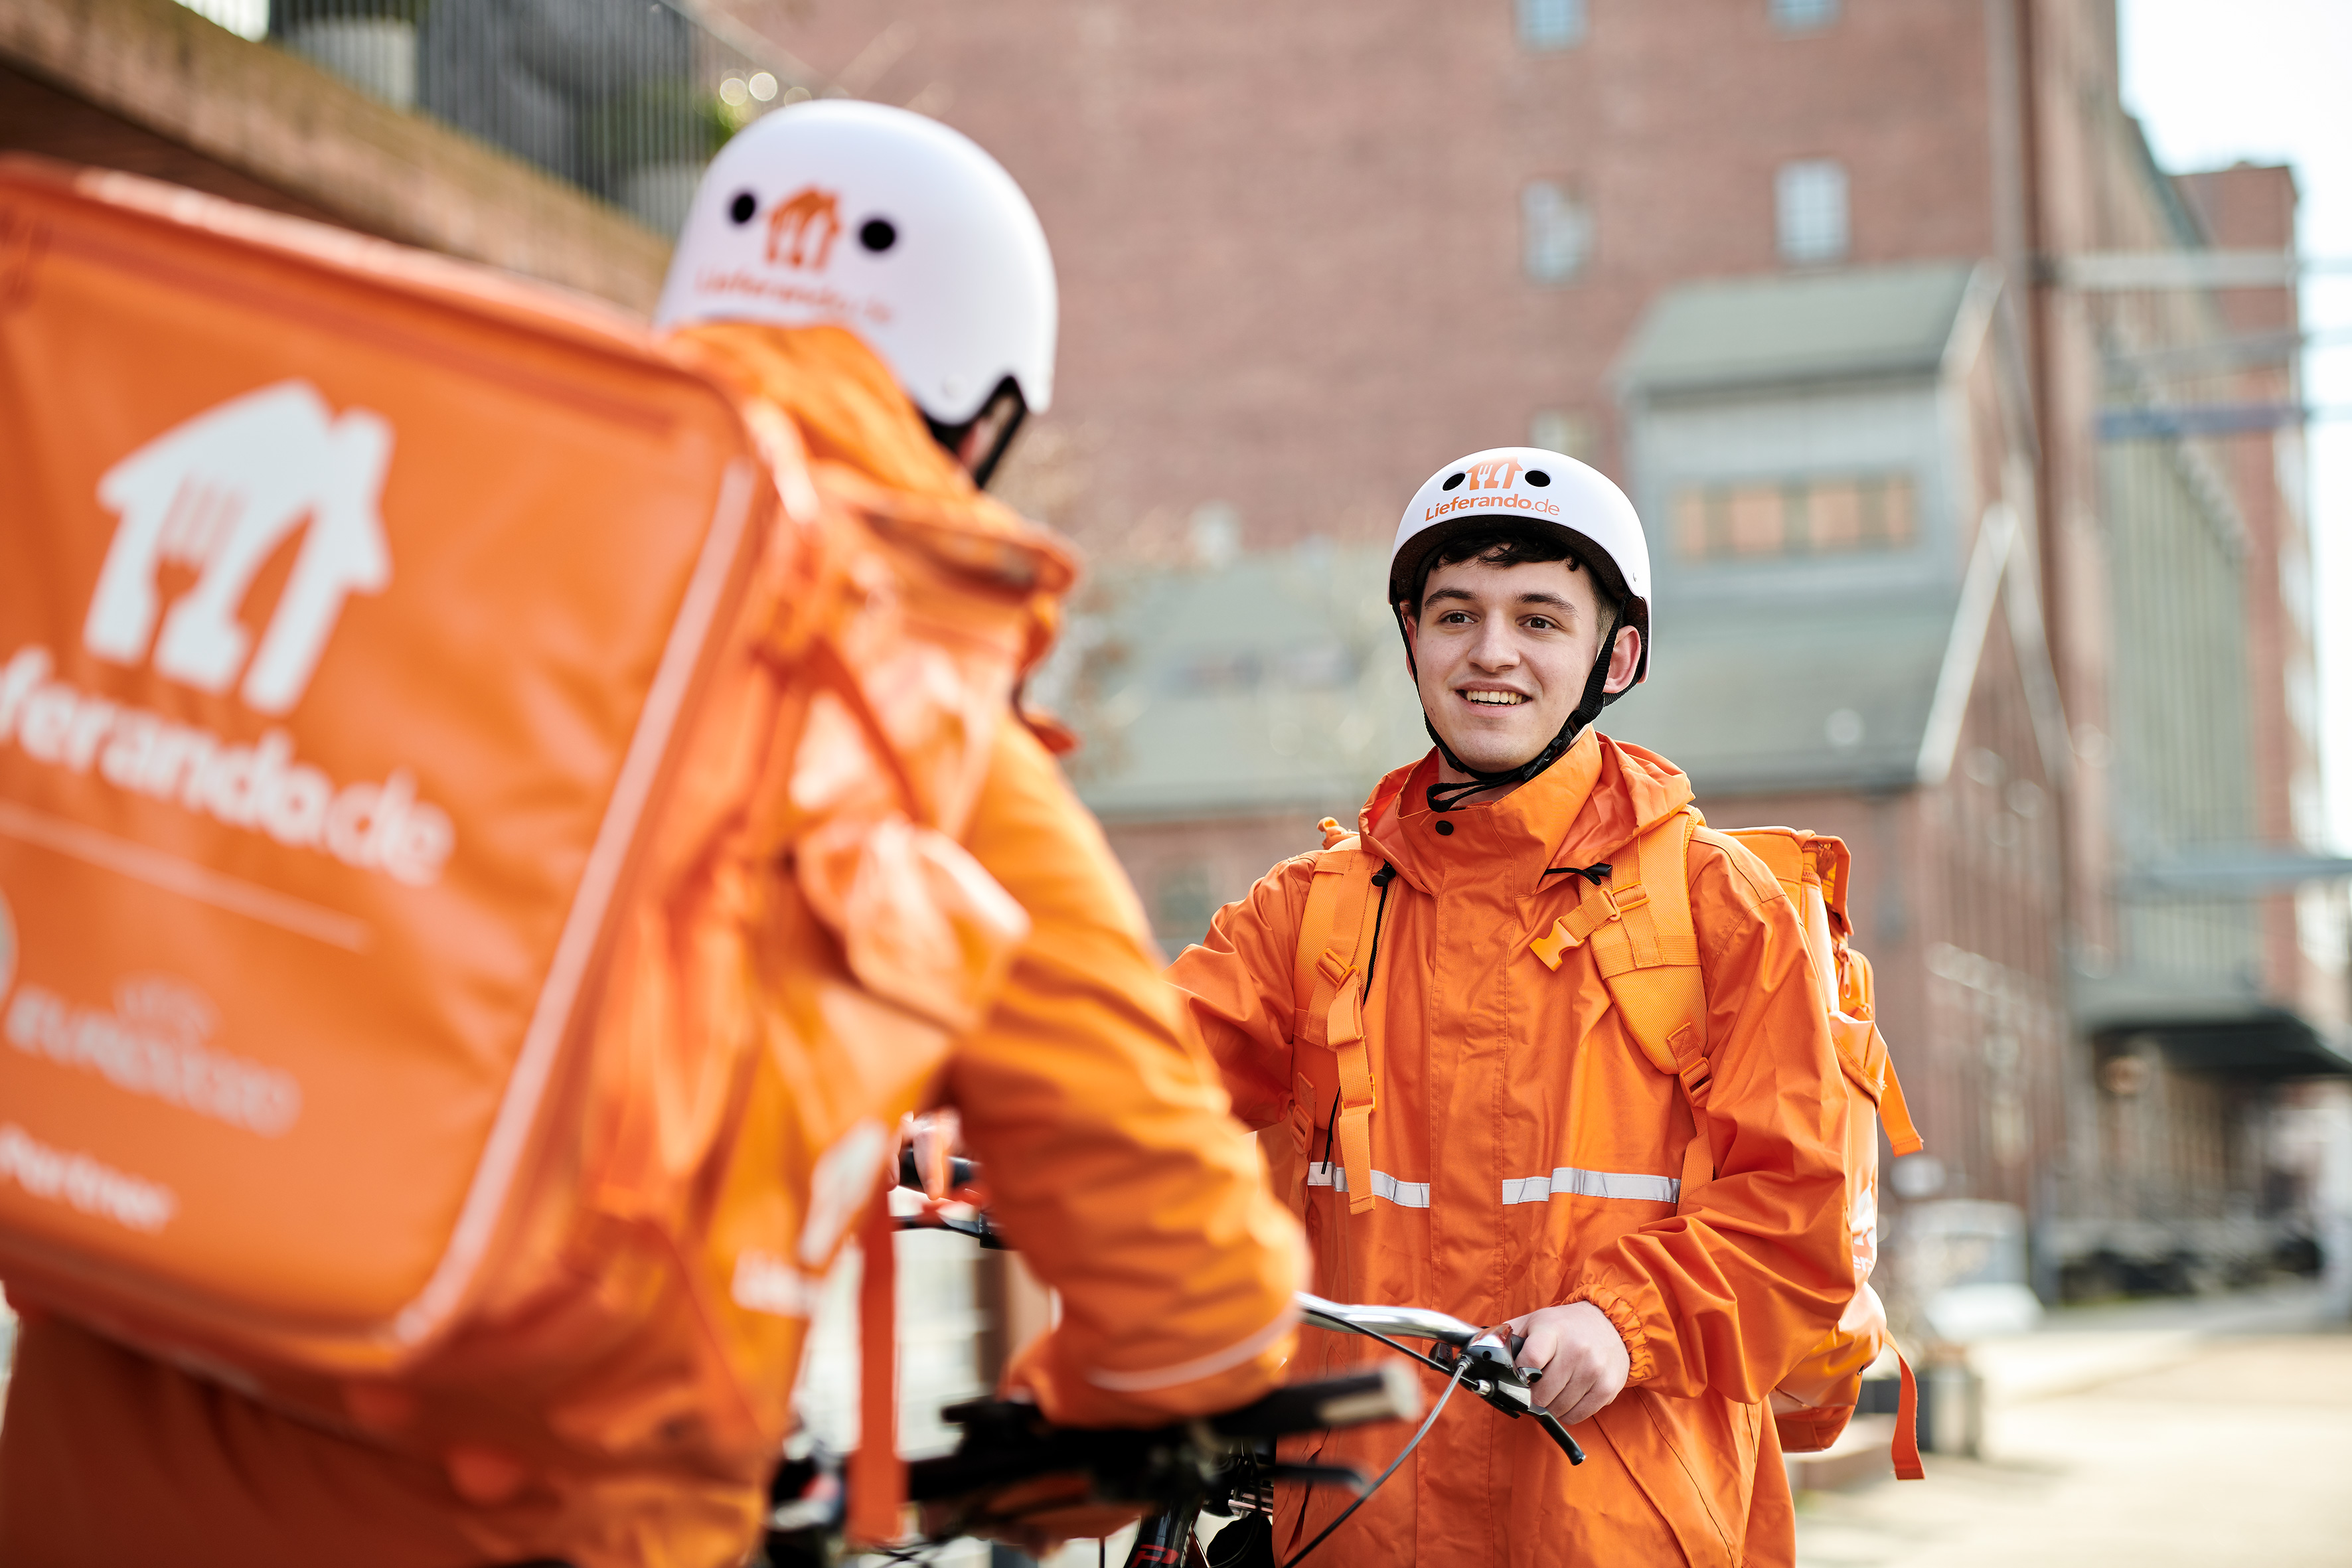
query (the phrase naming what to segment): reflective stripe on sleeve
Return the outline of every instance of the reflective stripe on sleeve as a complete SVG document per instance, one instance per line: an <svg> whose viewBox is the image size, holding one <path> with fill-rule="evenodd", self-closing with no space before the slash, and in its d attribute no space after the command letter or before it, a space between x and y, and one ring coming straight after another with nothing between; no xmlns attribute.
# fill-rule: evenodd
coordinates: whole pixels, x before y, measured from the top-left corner
<svg viewBox="0 0 2352 1568"><path fill-rule="evenodd" d="M1401 1206L1425 1209L1431 1207L1431 1184L1401 1182L1384 1172L1375 1169L1370 1172L1370 1184L1373 1195ZM1348 1191L1345 1169L1333 1163L1309 1163L1307 1185L1331 1187L1341 1193Z"/></svg>
<svg viewBox="0 0 2352 1568"><path fill-rule="evenodd" d="M1131 1393L1153 1391L1199 1380L1230 1369L1260 1353L1297 1322L1299 1315L1295 1304L1286 1304L1273 1321L1254 1334L1221 1351L1174 1366L1135 1372L1092 1369L1085 1373L1089 1382L1114 1392Z"/></svg>
<svg viewBox="0 0 2352 1568"><path fill-rule="evenodd" d="M1656 1175L1594 1171L1561 1166L1547 1176L1505 1180L1501 1185L1503 1205L1544 1202L1556 1195L1579 1195L1621 1200L1671 1203L1679 1201L1679 1179Z"/></svg>

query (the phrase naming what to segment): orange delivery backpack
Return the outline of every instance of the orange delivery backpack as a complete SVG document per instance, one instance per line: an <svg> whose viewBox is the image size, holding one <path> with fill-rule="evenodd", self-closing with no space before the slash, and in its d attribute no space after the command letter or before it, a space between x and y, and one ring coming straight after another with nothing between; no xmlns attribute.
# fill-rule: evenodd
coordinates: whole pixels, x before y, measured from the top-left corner
<svg viewBox="0 0 2352 1568"><path fill-rule="evenodd" d="M0 1275L25 1298L185 1360L252 1358L331 1373L386 1373L414 1362L462 1319L579 1103L595 980L635 854L719 641L775 518L776 494L735 404L616 314L467 266L123 175L0 161Z"/></svg>
<svg viewBox="0 0 2352 1568"><path fill-rule="evenodd" d="M1855 1288L1839 1324L1780 1378L1774 1401L1776 1432L1785 1452L1817 1452L1832 1446L1857 1409L1864 1372L1894 1346L1883 1304L1869 1283L1876 1255L1879 1126L1898 1157L1923 1147L1875 1017L1871 965L1850 943L1848 847L1836 837L1779 826L1717 832L1690 806L1641 836L1630 862L1614 868L1530 947L1541 963L1556 970L1569 947L1588 944L1627 1030L1654 1068L1682 1082L1697 1132L1687 1147L1678 1201L1685 1205L1716 1175L1702 1108L1711 1070L1705 1051L1706 1009L1689 899L1687 846L1696 833L1738 846L1762 861L1789 895L1802 924L1810 967L1847 1089L1849 1117L1845 1163ZM1352 971L1373 910L1370 889L1381 862L1335 820L1328 817L1302 922L1296 973L1297 1005L1322 1016L1339 1059L1342 1096L1333 1131L1352 1194L1370 1194L1368 1119L1377 1102L1359 1014L1360 990L1333 983ZM1303 1210L1306 1172L1297 1121L1260 1135L1276 1189ZM1924 1477L1916 1438L1916 1383L1911 1367L1897 1352L1901 1393L1891 1460L1899 1479Z"/></svg>

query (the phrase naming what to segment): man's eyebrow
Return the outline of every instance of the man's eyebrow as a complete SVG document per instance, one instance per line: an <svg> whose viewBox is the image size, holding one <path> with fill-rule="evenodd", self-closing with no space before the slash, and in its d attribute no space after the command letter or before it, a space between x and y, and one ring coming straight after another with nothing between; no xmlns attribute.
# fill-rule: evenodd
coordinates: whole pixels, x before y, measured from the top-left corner
<svg viewBox="0 0 2352 1568"><path fill-rule="evenodd" d="M1561 595L1543 591L1531 591L1516 596L1514 603L1518 605L1549 606L1573 613L1577 606ZM1423 605L1442 600L1457 600L1474 604L1477 602L1476 595L1465 588L1446 587L1431 591L1423 596Z"/></svg>

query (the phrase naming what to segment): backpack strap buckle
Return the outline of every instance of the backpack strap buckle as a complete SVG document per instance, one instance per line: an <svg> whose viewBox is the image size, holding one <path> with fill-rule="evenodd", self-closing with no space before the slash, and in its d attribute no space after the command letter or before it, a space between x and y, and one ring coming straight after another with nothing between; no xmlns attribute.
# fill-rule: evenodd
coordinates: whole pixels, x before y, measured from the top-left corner
<svg viewBox="0 0 2352 1568"><path fill-rule="evenodd" d="M1590 889L1576 908L1556 921L1551 931L1530 944L1538 959L1555 971L1568 949L1592 942L1605 977L1633 967L1636 939L1624 933L1635 928L1646 931L1652 921L1644 913L1651 898L1642 884L1634 883L1620 889L1600 883ZM1612 969L1609 964L1619 958L1624 960ZM1633 927L1628 925L1631 917L1639 917Z"/></svg>

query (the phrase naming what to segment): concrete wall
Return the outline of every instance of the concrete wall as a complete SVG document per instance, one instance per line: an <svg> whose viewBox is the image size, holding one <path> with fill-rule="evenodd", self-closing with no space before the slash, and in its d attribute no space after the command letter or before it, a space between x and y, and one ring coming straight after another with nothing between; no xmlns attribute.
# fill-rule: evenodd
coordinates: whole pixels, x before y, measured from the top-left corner
<svg viewBox="0 0 2352 1568"><path fill-rule="evenodd" d="M379 104L298 57L237 37L169 0L8 0L0 20L0 147L121 167L559 283L649 314L667 263L667 243L614 211L513 159L422 118Z"/></svg>

